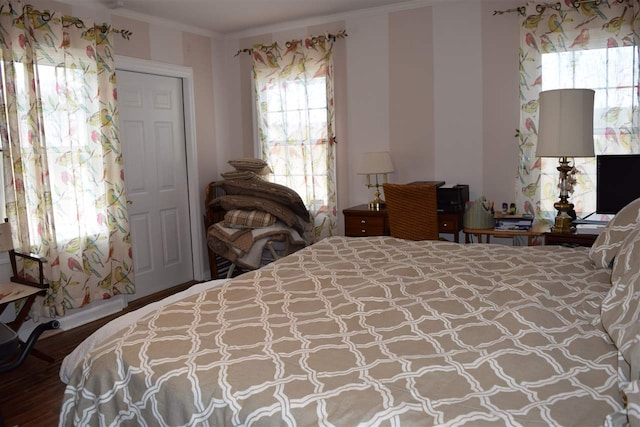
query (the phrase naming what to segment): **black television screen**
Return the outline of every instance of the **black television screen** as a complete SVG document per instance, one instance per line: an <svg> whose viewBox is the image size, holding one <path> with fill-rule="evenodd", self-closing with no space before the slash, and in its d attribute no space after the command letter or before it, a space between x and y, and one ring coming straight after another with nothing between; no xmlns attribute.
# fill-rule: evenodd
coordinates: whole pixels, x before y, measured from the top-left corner
<svg viewBox="0 0 640 427"><path fill-rule="evenodd" d="M630 202L640 197L640 154L631 154L627 155L601 155L597 156L597 180L596 203L596 212L599 214L615 214L622 208Z"/></svg>

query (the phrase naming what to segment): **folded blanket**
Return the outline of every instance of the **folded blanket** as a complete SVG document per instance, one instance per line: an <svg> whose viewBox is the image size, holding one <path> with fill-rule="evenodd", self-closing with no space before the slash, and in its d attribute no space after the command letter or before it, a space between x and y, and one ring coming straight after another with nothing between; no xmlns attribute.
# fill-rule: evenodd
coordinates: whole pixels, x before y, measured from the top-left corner
<svg viewBox="0 0 640 427"><path fill-rule="evenodd" d="M309 211L300 197L294 190L283 185L278 184L266 181L257 177L249 179L225 179L222 183L224 190L227 195L240 195L256 197L273 201L289 208L296 214L307 222L311 222Z"/></svg>
<svg viewBox="0 0 640 427"><path fill-rule="evenodd" d="M215 238L213 250L216 251L221 250L225 247L235 247L245 252L249 250L253 244L252 229L241 229L225 227L222 221L211 226L208 231L208 237L207 241L209 242L209 236L213 235Z"/></svg>
<svg viewBox="0 0 640 427"><path fill-rule="evenodd" d="M283 243L283 249L288 246L288 250L283 256L308 245L303 237L294 229L281 222L277 221L273 226L242 230L224 227L223 222L217 223L210 227L207 236L207 243L214 252L232 262L240 267L248 269L258 269L262 263L263 254L266 244L271 240L277 239ZM238 231L245 233L238 237ZM248 247L247 241L252 242ZM229 236L236 237L232 240Z"/></svg>

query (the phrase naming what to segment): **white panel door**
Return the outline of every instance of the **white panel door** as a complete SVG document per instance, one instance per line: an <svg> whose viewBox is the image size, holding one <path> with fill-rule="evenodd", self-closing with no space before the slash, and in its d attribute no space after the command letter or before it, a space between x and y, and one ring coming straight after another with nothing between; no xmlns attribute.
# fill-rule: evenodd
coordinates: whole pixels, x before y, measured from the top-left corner
<svg viewBox="0 0 640 427"><path fill-rule="evenodd" d="M136 291L129 299L136 299L193 279L192 250L189 219L189 209L182 85L182 79L118 70L118 106L120 114L121 136L131 230Z"/></svg>

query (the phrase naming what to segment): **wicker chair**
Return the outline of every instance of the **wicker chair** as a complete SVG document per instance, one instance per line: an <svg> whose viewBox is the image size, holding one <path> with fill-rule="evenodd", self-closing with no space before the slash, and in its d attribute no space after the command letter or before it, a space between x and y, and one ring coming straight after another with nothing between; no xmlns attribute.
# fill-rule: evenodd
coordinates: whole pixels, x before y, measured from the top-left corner
<svg viewBox="0 0 640 427"><path fill-rule="evenodd" d="M439 240L439 228L437 206L436 186L429 184L392 184L384 183L383 187L391 236L407 240Z"/></svg>

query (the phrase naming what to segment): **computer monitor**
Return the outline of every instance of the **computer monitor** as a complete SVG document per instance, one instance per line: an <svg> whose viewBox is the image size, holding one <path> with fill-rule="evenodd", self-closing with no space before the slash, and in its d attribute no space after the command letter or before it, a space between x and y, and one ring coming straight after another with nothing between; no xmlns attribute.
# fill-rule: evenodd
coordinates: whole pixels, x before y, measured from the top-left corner
<svg viewBox="0 0 640 427"><path fill-rule="evenodd" d="M640 154L629 154L627 155L599 155L596 160L597 170L596 213L601 214L615 214L622 208L630 202L640 197Z"/></svg>

